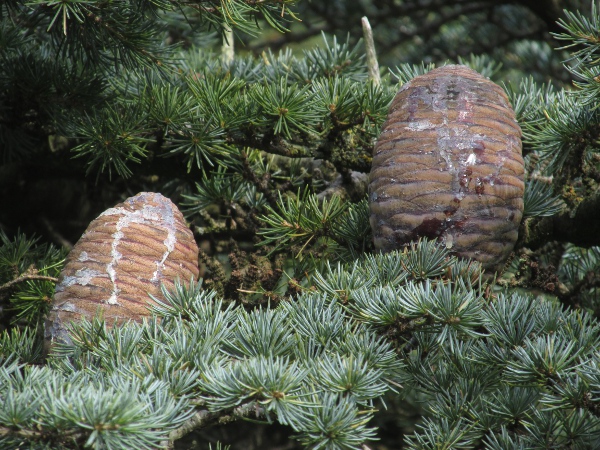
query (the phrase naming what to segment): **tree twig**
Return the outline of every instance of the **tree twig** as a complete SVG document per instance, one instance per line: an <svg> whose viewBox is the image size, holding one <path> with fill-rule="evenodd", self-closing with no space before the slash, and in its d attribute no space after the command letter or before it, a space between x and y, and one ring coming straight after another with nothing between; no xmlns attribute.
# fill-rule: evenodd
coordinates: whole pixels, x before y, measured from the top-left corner
<svg viewBox="0 0 600 450"><path fill-rule="evenodd" d="M376 86L380 86L381 82L380 72L378 63L376 53L372 30L368 19L365 15L361 20L366 50L366 55L369 78Z"/></svg>
<svg viewBox="0 0 600 450"><path fill-rule="evenodd" d="M231 409L215 412L204 410L198 411L178 428L172 431L169 435L169 441L167 445L168 448L174 448L174 442L192 431L209 426L216 423L221 424L228 424L241 418L253 416L256 418L265 418L265 410L256 402L253 401Z"/></svg>
<svg viewBox="0 0 600 450"><path fill-rule="evenodd" d="M29 272L29 271L10 281L0 286L0 293L4 291L8 290L17 284L27 281L35 280L48 281L52 282L56 284L58 282L58 278L47 276L37 274L37 269L34 274Z"/></svg>
<svg viewBox="0 0 600 450"><path fill-rule="evenodd" d="M12 436L22 438L28 441L42 441L45 437L46 440L57 437L56 435L48 432L48 430L38 429L12 428L3 426L0 426L0 436ZM83 432L76 430L62 430L60 433L60 439L69 439L77 441L86 440L89 433Z"/></svg>
<svg viewBox="0 0 600 450"><path fill-rule="evenodd" d="M234 59L234 34L232 29L225 26L224 29L222 45L221 50L221 58L224 64L228 64L232 63Z"/></svg>

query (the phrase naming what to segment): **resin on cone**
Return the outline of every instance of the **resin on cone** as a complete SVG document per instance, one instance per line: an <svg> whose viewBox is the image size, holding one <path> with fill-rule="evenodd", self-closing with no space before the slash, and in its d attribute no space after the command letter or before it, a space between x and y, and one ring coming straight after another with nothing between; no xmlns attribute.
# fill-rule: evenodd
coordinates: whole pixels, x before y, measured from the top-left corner
<svg viewBox="0 0 600 450"><path fill-rule="evenodd" d="M488 270L500 270L515 246L523 210L524 176L520 128L516 121L514 112L502 88L466 66L448 65L431 71L404 84L393 101L374 151L369 188L370 219L376 248L386 252L400 248L422 237L440 240L453 254L477 260Z"/></svg>
<svg viewBox="0 0 600 450"><path fill-rule="evenodd" d="M162 300L161 283L171 287L178 277L182 283L198 277L198 248L191 231L187 228L182 214L172 202L161 194L142 192L105 211L90 224L67 258L66 264L59 278L49 315L46 324L45 337L47 345L56 340L69 341L66 331L69 323L78 321L84 317L90 320L100 311L109 326L131 320L140 321L149 315L150 294Z"/></svg>

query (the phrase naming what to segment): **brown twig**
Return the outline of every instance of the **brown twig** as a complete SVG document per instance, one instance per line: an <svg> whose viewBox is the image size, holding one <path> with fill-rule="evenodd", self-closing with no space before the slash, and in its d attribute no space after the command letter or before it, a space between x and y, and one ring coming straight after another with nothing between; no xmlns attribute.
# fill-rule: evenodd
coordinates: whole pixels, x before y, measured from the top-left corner
<svg viewBox="0 0 600 450"><path fill-rule="evenodd" d="M260 407L257 402L253 401L233 408L217 412L213 412L206 410L199 410L178 428L172 431L169 435L169 440L161 443L161 447L165 447L170 449L174 448L174 442L189 433L197 429L206 427L215 424L226 424L237 420L241 418L253 416L256 418L264 418L266 414L264 408ZM48 432L48 430L38 429L15 428L0 426L0 436L12 436L22 438L28 441L39 441L51 439L56 437ZM87 439L89 432L83 432L76 429L70 430L62 430L60 437L61 439L68 438L79 441Z"/></svg>
<svg viewBox="0 0 600 450"><path fill-rule="evenodd" d="M265 418L265 409L260 407L257 402L253 401L231 409L215 412L204 410L199 410L182 425L178 428L172 431L169 435L169 442L163 444L170 449L174 448L174 442L193 431L216 423L221 424L227 424L242 418L253 416L256 418Z"/></svg>
<svg viewBox="0 0 600 450"><path fill-rule="evenodd" d="M88 437L88 433L75 430L62 430L59 436L49 433L48 430L36 429L15 428L0 426L0 436L8 436L21 438L27 441L38 441L55 439L66 440L85 441Z"/></svg>
<svg viewBox="0 0 600 450"><path fill-rule="evenodd" d="M17 284L27 281L35 280L48 281L52 282L56 284L58 282L58 278L52 277L50 276L38 275L36 269L35 273L31 273L29 271L12 280L0 286L0 293L10 289Z"/></svg>

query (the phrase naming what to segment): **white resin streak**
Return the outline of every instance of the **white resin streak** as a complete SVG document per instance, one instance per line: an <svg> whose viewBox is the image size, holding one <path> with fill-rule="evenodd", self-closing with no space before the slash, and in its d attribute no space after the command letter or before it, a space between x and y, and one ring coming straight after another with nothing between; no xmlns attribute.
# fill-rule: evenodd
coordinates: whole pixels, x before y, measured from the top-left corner
<svg viewBox="0 0 600 450"><path fill-rule="evenodd" d="M153 274L151 281L154 282L158 281L160 276L162 275L162 271L164 268L164 264L166 260L170 253L174 250L176 242L175 229L175 219L172 210L169 208L165 208L163 216L163 225L166 226L167 232L167 236L163 242L166 248L164 252L161 260L156 262L157 269Z"/></svg>
<svg viewBox="0 0 600 450"><path fill-rule="evenodd" d="M433 129L437 128L437 125L427 120L420 120L412 122L411 122L404 128L411 131L421 131L426 130Z"/></svg>
<svg viewBox="0 0 600 450"><path fill-rule="evenodd" d="M106 303L113 305L118 305L118 298L120 291L118 284L118 273L116 268L122 256L118 249L120 242L124 235L124 230L132 223L138 223L142 224L152 222L160 222L162 228L166 228L167 236L163 242L165 249L160 260L155 260L156 268L150 281L154 282L158 281L164 267L164 264L170 253L174 250L176 241L175 232L175 220L172 209L167 205L144 205L142 209L131 211L121 207L108 209L100 216L105 216L114 215L121 216L116 223L116 231L112 234L111 255L111 260L106 266L106 271L112 283L112 292Z"/></svg>
<svg viewBox="0 0 600 450"><path fill-rule="evenodd" d="M106 270L109 276L113 286L111 295L107 301L108 304L117 305L118 303L118 296L120 292L117 285L117 273L115 267L121 258L122 254L117 249L121 239L125 235L120 231L123 226L122 222L124 221L125 217L122 217L117 223L117 231L112 235L111 254L111 261L107 265Z"/></svg>

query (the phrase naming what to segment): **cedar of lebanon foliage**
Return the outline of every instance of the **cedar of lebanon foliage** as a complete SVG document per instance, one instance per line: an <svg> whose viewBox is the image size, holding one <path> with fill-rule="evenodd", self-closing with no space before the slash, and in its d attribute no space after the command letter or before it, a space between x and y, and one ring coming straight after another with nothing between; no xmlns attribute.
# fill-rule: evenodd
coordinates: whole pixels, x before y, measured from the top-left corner
<svg viewBox="0 0 600 450"><path fill-rule="evenodd" d="M362 46L352 33L346 40L328 36L300 51L259 51L251 57L238 42L260 48L251 35L298 27L295 8L307 14L307 24L325 7L338 8L343 2L246 1L124 1L61 2L8 0L0 5L0 408L0 448L175 449L191 431L202 437L218 422L235 436L233 421L249 420L283 424L297 448L352 449L383 447L421 449L456 448L498 450L510 448L594 449L600 447L600 324L600 182L598 61L600 12L595 7L565 12L553 28L554 46L562 46L573 85L561 88L561 78L542 84L543 76L506 70L506 64L522 58L551 65L547 42L522 41L507 48L504 70L485 53L470 57L441 46L439 66L449 57L497 80L512 79L505 87L522 128L526 169L525 209L513 258L496 278L483 277L479 263L455 258L435 242L417 241L404 250L381 255L373 251L365 189L373 147L395 91L408 80L433 68L434 47L483 17L527 23L534 9L511 15L501 2L463 2L463 11L443 0L380 2L400 15L434 7L419 31L400 26L396 40L430 36L421 50L416 39L404 54L429 58L423 62L396 57L378 85L368 80ZM41 355L42 326L67 249L97 213L140 191L160 191L183 208L198 243L203 280L178 280L146 322L108 329L101 316L71 326L71 343L58 346L46 360ZM207 49L222 39L236 47L233 61ZM372 2L348 2L348 13L364 7L376 14ZM376 16L388 41L395 42L383 16Z"/></svg>

